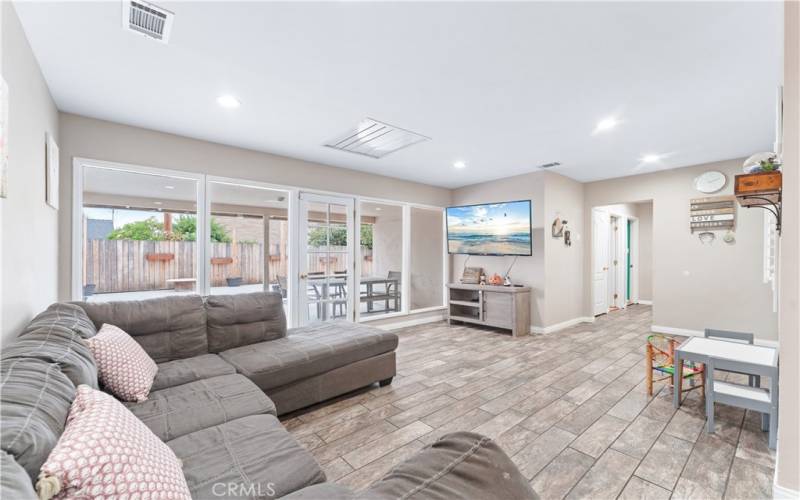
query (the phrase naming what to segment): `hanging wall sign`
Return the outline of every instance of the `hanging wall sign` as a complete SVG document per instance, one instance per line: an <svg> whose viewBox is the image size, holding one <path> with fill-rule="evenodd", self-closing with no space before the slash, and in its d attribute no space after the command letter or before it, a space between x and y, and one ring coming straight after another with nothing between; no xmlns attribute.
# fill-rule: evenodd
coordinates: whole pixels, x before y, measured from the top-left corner
<svg viewBox="0 0 800 500"><path fill-rule="evenodd" d="M692 232L699 231L730 230L735 229L736 215L736 205L735 196L729 195L725 196L698 198L690 200L690 227Z"/></svg>

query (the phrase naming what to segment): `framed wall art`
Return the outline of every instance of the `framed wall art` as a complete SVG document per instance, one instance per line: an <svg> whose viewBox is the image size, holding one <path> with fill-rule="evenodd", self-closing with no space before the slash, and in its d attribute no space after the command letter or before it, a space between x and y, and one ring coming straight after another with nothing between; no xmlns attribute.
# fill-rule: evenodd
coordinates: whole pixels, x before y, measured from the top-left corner
<svg viewBox="0 0 800 500"><path fill-rule="evenodd" d="M59 186L59 149L52 135L46 133L46 203L57 211L59 207L59 198L58 194Z"/></svg>

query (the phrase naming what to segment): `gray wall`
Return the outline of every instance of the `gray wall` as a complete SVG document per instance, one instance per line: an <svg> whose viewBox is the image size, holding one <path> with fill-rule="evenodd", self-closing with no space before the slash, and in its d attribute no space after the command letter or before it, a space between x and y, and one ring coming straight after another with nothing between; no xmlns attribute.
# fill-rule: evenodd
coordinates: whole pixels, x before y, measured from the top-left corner
<svg viewBox="0 0 800 500"><path fill-rule="evenodd" d="M639 281L639 300L652 301L653 293L652 272L653 274L653 207L652 202L636 203L636 212L639 222L639 257L638 261L639 267L638 271Z"/></svg>
<svg viewBox="0 0 800 500"><path fill-rule="evenodd" d="M703 196L693 188L693 179L701 173L710 170L720 170L728 176L728 184L719 194L732 194L733 175L741 172L742 160L737 159L648 174L588 183L584 186L585 200L585 216L590 217L591 207L616 203L631 203L653 200L653 262L657 263L653 271L653 325L698 331L708 327L754 332L760 339L777 340L777 315L772 312L772 298L769 285L763 283L763 215L760 209L737 209L736 244L729 245L721 241L721 231L713 245L704 245L689 230L689 199ZM587 285L584 290L584 315L591 315L591 289ZM584 280L589 280L590 252L586 252ZM591 234L585 234L584 243L591 245Z"/></svg>
<svg viewBox="0 0 800 500"><path fill-rule="evenodd" d="M450 190L368 173L323 165L266 153L248 150L60 112L61 190L62 207L70 207L72 199L72 158L78 157L195 172L300 187L440 206L446 206L450 200ZM61 211L59 245L62 250L59 259L59 296L65 299L70 297L71 263L71 212L67 209Z"/></svg>
<svg viewBox="0 0 800 500"><path fill-rule="evenodd" d="M8 197L0 201L1 238L0 319L3 342L13 338L32 317L57 299L58 233L58 212L45 204L45 136L47 132L59 141L57 110L27 40L12 3L0 2L2 13L2 74L9 88L9 134ZM61 199L61 214L69 214L69 201Z"/></svg>
<svg viewBox="0 0 800 500"><path fill-rule="evenodd" d="M543 225L545 209L545 171L521 175L464 187L453 190L452 205L459 205L532 199L533 255L528 257L519 257L511 273L514 282L532 287L531 310L532 326L544 327L545 254ZM513 261L514 257L482 256L474 256L469 258L468 266L473 267L483 267L488 277L495 273L503 275ZM461 276L466 258L462 255L453 255L451 259L451 281L457 281Z"/></svg>
<svg viewBox="0 0 800 500"><path fill-rule="evenodd" d="M542 324L537 326L552 327L569 321L573 321L582 317L584 238L585 228L583 206L583 184L563 176L550 172L544 172L545 183L544 200L546 217L542 223L545 252L545 310ZM552 238L552 224L556 217L567 221L567 227L571 232L572 246L565 246L563 238Z"/></svg>

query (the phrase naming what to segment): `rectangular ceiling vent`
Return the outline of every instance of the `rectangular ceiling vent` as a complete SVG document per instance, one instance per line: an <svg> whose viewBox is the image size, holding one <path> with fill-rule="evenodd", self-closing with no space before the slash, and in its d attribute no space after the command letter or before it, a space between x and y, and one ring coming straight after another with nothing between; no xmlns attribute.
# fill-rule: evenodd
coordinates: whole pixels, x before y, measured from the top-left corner
<svg viewBox="0 0 800 500"><path fill-rule="evenodd" d="M365 118L353 129L332 140L325 143L326 147L363 155L374 158L381 158L389 154L414 144L430 140L429 137L381 122L370 118Z"/></svg>
<svg viewBox="0 0 800 500"><path fill-rule="evenodd" d="M539 166L539 168L546 169L556 167L561 165L560 162L549 162L551 163L546 163Z"/></svg>
<svg viewBox="0 0 800 500"><path fill-rule="evenodd" d="M174 13L153 4L140 0L123 0L122 19L123 28L166 44L168 42L174 18Z"/></svg>

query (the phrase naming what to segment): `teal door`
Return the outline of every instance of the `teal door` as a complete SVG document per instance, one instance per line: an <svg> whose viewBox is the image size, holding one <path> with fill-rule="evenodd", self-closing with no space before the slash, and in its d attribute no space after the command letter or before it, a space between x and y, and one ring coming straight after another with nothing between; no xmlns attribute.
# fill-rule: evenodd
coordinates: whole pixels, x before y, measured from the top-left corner
<svg viewBox="0 0 800 500"><path fill-rule="evenodd" d="M630 302L631 298L631 232L632 220L627 220L626 257L626 302Z"/></svg>

